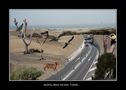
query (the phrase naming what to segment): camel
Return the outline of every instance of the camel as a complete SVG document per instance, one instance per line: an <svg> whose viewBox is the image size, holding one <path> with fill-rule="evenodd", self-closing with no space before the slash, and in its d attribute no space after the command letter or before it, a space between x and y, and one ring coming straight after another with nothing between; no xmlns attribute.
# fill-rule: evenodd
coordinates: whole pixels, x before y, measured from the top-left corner
<svg viewBox="0 0 126 90"><path fill-rule="evenodd" d="M54 64L46 63L44 67L44 71L46 71L46 67L48 69L53 69L55 71L57 69L57 65L59 65L59 63L57 62L52 63Z"/></svg>

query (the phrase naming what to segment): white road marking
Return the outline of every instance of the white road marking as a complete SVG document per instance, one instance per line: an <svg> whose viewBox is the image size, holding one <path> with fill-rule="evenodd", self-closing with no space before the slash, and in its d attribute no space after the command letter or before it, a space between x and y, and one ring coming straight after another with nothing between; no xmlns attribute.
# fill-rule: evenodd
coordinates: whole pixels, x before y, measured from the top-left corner
<svg viewBox="0 0 126 90"><path fill-rule="evenodd" d="M79 62L74 68L74 69L78 68L81 63Z"/></svg>
<svg viewBox="0 0 126 90"><path fill-rule="evenodd" d="M85 80L92 80L92 78L90 77Z"/></svg>
<svg viewBox="0 0 126 90"><path fill-rule="evenodd" d="M86 57L85 56L82 60L82 63L84 61Z"/></svg>
<svg viewBox="0 0 126 90"><path fill-rule="evenodd" d="M75 70L71 70L70 73L65 76L62 80L66 80L74 71Z"/></svg>
<svg viewBox="0 0 126 90"><path fill-rule="evenodd" d="M96 75L94 74L93 72L92 76Z"/></svg>
<svg viewBox="0 0 126 90"><path fill-rule="evenodd" d="M92 46L89 46L90 48L89 52L86 54L86 57L90 54L92 50Z"/></svg>
<svg viewBox="0 0 126 90"><path fill-rule="evenodd" d="M74 69L69 72L62 80L66 80L75 70L75 69L79 67L81 63L79 62L74 68Z"/></svg>
<svg viewBox="0 0 126 90"><path fill-rule="evenodd" d="M97 54L94 60L98 59L99 53L97 49ZM86 77L89 71L88 70L86 74L83 79L84 81ZM90 71L91 66L92 68L93 62L92 64L89 68Z"/></svg>
<svg viewBox="0 0 126 90"><path fill-rule="evenodd" d="M80 66L81 62L79 62L74 68L74 69L70 71L71 72L67 74L62 80L66 80L76 69L77 68ZM91 52L92 48L90 45L91 49L90 50L86 55L87 56L83 58L82 63ZM79 56L79 58L80 58L80 57ZM78 59L77 58L77 60L78 60ZM71 61L71 60L70 59L70 61Z"/></svg>
<svg viewBox="0 0 126 90"><path fill-rule="evenodd" d="M97 68L95 67L93 68L92 68L88 71L90 72L95 70Z"/></svg>
<svg viewBox="0 0 126 90"><path fill-rule="evenodd" d="M91 60L91 56L88 60L89 62Z"/></svg>
<svg viewBox="0 0 126 90"><path fill-rule="evenodd" d="M91 52L92 48L92 47L89 48L91 48L86 55L82 60L82 63L86 58Z"/></svg>
<svg viewBox="0 0 126 90"><path fill-rule="evenodd" d="M94 64L98 63L97 59L93 64Z"/></svg>
<svg viewBox="0 0 126 90"><path fill-rule="evenodd" d="M85 40L83 40L83 41L79 48L68 57L69 61L68 63L72 61L72 59L73 61L75 57L80 53L81 53L81 52L85 47L85 42L84 44ZM81 47L82 47L82 48L81 49Z"/></svg>
<svg viewBox="0 0 126 90"><path fill-rule="evenodd" d="M79 56L76 61L81 58Z"/></svg>

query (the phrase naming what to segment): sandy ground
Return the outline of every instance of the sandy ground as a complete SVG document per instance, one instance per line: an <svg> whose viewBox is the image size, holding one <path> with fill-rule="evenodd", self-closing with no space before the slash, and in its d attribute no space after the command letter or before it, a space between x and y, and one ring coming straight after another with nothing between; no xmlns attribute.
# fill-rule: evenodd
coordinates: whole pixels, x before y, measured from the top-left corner
<svg viewBox="0 0 126 90"><path fill-rule="evenodd" d="M34 67L39 68L37 69L44 71L44 72L44 74L40 77L39 78L40 80L44 80L53 74L58 73L56 72L62 69L63 68L66 61L66 58L70 55L79 47L83 40L83 37L80 35L75 35L75 37L71 43L70 42L69 46L64 49L61 48L65 45L65 41L66 42L73 36L65 36L61 37L59 41L57 42L54 41L50 42L49 41L49 40L46 41L42 48L44 50L43 57L47 60L41 60L41 61L39 60L40 56L39 52L38 54L24 55L23 52L25 48L24 49L24 44L22 40L23 39L21 39L16 36L15 32L11 31L10 33L9 48L10 46L9 52L10 50L10 73L11 73L18 69L18 68L25 67ZM57 71L53 71L52 69L47 69L45 72L43 69L44 65L47 63L54 63L54 61L57 61L59 64L57 70ZM40 49L40 45L33 40L30 45L29 48ZM51 31L50 30L49 34L52 35L58 36L61 32Z"/></svg>
<svg viewBox="0 0 126 90"><path fill-rule="evenodd" d="M24 45L23 41L19 38L17 37L15 32L11 31L10 34L9 47L10 45L10 71L11 73L18 69L25 66L26 67L35 67L39 69L40 70L44 71L44 73L43 75L39 77L40 80L44 80L52 75L57 73L57 71L61 70L66 62L66 58L74 52L81 44L83 40L83 36L81 35L75 35L75 37L71 43L70 42L69 46L64 49L61 48L65 45L65 43L73 36L64 36L59 39L58 42L52 41L53 42L49 42L49 40L46 41L42 48L44 50L43 57L47 60L39 60L40 56L39 52L38 54L36 54L24 55L23 53L24 49ZM44 65L47 63L54 63L54 61L58 62L59 64L56 72L51 69L49 69L46 71L43 70ZM103 44L103 35L94 35L95 40L97 41L100 46L101 50L102 55L104 51ZM33 40L30 46L29 45L29 49L32 48L36 49L40 49L40 45ZM52 35L57 36L64 31L59 31L55 30L53 31L49 31L49 34ZM84 30L79 30L76 32L84 32ZM115 49L114 53L117 57L116 50L118 49ZM42 30L37 30L39 31L34 31L37 32L42 32ZM88 30L87 28L86 32Z"/></svg>
<svg viewBox="0 0 126 90"><path fill-rule="evenodd" d="M42 48L44 50L44 54L45 53L56 55L62 55L66 57L73 53L78 47L79 47L83 40L83 36L81 35L75 35L75 37L71 43L64 49L61 48L65 45L65 41L66 42L73 36L64 36L59 39L58 42L52 41L53 42L49 42L49 40L46 41ZM25 47L24 49L24 44L22 40L23 39L17 38L19 37L12 35L14 36L10 35L10 52L14 53L16 52L20 52L24 51ZM39 44L35 42L35 38L31 43L29 47L29 49L32 48L39 49L41 48ZM56 35L60 33L51 32L51 36L52 35L58 36Z"/></svg>

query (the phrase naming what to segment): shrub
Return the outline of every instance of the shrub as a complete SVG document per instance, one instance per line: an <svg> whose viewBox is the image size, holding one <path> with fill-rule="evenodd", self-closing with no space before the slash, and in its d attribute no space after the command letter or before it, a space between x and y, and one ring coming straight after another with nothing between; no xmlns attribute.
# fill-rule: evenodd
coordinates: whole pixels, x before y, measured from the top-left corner
<svg viewBox="0 0 126 90"><path fill-rule="evenodd" d="M97 68L95 74L95 75L94 79L96 80L100 79L99 80L103 79L101 80L105 79L115 79L116 77L116 60L115 56L111 53L107 53L103 54L100 58L99 56L98 63L96 64ZM110 72L113 74L111 75L110 73L109 78L108 78L105 76L106 74L106 72Z"/></svg>
<svg viewBox="0 0 126 90"><path fill-rule="evenodd" d="M36 69L37 68L30 67L28 68L24 67L22 68L21 68L12 73L10 77L11 80L35 80L40 76L44 73L43 72Z"/></svg>
<svg viewBox="0 0 126 90"><path fill-rule="evenodd" d="M65 31L59 35L58 38L62 37L60 36L71 35L77 35L79 33L72 31Z"/></svg>

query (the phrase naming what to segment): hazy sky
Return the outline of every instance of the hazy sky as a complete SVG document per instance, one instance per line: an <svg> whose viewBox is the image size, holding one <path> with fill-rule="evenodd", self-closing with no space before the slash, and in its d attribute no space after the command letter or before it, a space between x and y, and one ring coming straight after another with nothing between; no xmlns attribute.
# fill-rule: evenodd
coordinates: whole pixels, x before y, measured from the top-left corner
<svg viewBox="0 0 126 90"><path fill-rule="evenodd" d="M10 21L10 25L11 25L15 24L13 23L13 19L16 18L19 23L22 23L23 19L27 19L29 25L49 25L47 24L56 25L63 25L61 24L66 25L81 24L89 24L87 25L92 24L116 24L116 20L117 16L116 9L10 9L9 12Z"/></svg>

